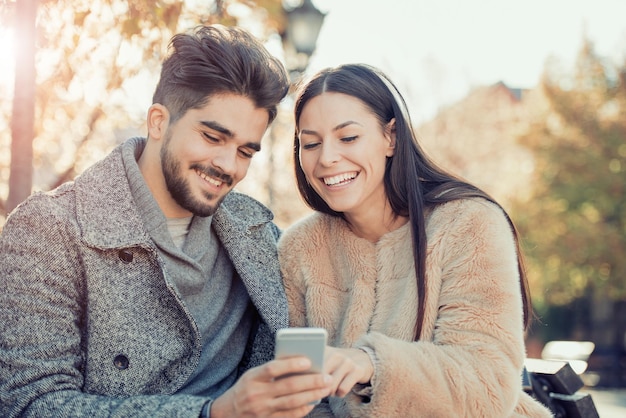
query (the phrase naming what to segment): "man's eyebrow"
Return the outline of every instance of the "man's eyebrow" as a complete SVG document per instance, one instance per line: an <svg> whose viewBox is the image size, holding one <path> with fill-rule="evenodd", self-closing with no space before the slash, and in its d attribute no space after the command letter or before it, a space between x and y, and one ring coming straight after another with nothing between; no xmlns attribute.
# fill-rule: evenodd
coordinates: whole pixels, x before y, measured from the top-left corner
<svg viewBox="0 0 626 418"><path fill-rule="evenodd" d="M216 131L230 138L232 138L235 136L233 132L227 128L218 123L214 121L200 121L200 124L208 128ZM261 144L254 142L249 142L245 144L245 147L249 148L257 152L261 150Z"/></svg>
<svg viewBox="0 0 626 418"><path fill-rule="evenodd" d="M200 121L200 124L206 127L221 133L229 137L234 137L234 133L232 131L225 127L214 121Z"/></svg>

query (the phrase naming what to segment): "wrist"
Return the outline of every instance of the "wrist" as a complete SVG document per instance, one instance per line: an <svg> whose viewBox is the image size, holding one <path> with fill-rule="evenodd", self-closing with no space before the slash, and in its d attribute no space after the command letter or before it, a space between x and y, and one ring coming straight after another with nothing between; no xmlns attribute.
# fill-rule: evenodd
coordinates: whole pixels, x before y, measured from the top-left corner
<svg viewBox="0 0 626 418"><path fill-rule="evenodd" d="M376 366L376 356L373 349L369 347L365 346L358 346L357 349L366 354L369 361L369 368L366 369L366 375L363 380L358 383L365 384L371 384L375 374L376 369L375 364Z"/></svg>
<svg viewBox="0 0 626 418"><path fill-rule="evenodd" d="M226 395L230 392L228 391L215 399L210 400L207 409L207 417L214 418L228 418L236 415L230 404Z"/></svg>

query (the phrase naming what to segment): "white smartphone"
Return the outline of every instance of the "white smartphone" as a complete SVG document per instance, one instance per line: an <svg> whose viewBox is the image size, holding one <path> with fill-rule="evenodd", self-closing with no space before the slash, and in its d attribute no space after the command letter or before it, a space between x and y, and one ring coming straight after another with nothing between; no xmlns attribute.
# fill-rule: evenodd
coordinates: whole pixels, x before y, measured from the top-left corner
<svg viewBox="0 0 626 418"><path fill-rule="evenodd" d="M275 354L275 359L298 356L304 356L310 359L312 366L306 373L320 373L323 371L324 355L327 339L327 331L323 328L303 327L299 328L286 328L278 330L276 335Z"/></svg>

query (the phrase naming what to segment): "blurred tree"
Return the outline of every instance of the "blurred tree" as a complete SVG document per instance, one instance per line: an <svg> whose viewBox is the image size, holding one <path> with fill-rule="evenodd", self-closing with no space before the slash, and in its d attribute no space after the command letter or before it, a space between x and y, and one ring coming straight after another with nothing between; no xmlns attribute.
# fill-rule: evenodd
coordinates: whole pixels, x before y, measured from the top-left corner
<svg viewBox="0 0 626 418"><path fill-rule="evenodd" d="M13 118L12 131L22 133L20 143L32 141L32 155L28 155L27 148L14 142L12 153L20 160L19 167L34 175L32 181L21 173L11 182L9 194L16 197L3 205L0 195L0 207L7 213L34 189L48 190L72 178L128 136L141 131L145 110L151 103L151 96L159 74L161 62L171 35L199 24L219 23L236 26L246 19L256 26L250 29L259 38L266 39L272 34L281 32L285 23L280 0L215 0L211 1L189 0L39 0L36 17L36 52L24 50L34 60L37 71L35 97L28 97L27 91L16 84L15 91L20 93L20 99L34 106L34 127L29 135L25 110L16 105L10 114L0 114L0 118ZM10 27L16 27L20 20L15 13L3 13L3 19ZM17 4L36 7L37 1L26 0ZM22 39L16 35L18 52L23 48ZM0 143L8 142L0 137ZM1 131L0 136L9 134Z"/></svg>
<svg viewBox="0 0 626 418"><path fill-rule="evenodd" d="M626 299L626 146L626 66L615 65L597 55L590 40L584 40L574 71L567 74L553 62L548 64L542 81L547 107L532 124L527 134L521 136L521 142L533 151L536 164L532 181L533 190L530 196L515 205L514 216L524 238L535 304L540 314L546 312L550 306L581 306L581 299L591 312L588 324L577 324L569 338L588 338L601 345L616 344L623 336L615 335L613 327L607 325L613 318L613 302Z"/></svg>

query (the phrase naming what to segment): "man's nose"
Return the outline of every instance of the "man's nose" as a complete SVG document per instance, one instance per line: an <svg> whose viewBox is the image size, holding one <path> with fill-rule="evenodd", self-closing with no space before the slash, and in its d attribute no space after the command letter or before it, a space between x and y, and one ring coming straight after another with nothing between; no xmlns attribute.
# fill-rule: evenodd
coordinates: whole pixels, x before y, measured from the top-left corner
<svg viewBox="0 0 626 418"><path fill-rule="evenodd" d="M214 166L222 171L223 173L231 175L236 171L237 163L237 148L225 147L218 151L214 157L212 162Z"/></svg>

